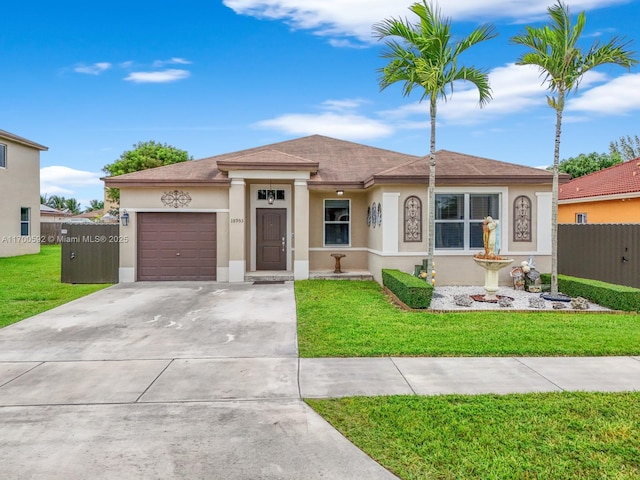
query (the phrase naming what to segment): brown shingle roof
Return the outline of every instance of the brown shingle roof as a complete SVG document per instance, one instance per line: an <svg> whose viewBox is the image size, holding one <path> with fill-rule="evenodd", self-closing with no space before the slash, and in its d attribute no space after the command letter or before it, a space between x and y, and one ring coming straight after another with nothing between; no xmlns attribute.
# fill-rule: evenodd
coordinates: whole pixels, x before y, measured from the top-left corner
<svg viewBox="0 0 640 480"><path fill-rule="evenodd" d="M586 198L614 195L620 195L636 193L640 194L640 157L633 160L628 161L572 180L561 187L559 193L559 200L588 199Z"/></svg>
<svg viewBox="0 0 640 480"><path fill-rule="evenodd" d="M133 186L154 184L229 183L226 172L235 169L250 169L301 170L312 172L309 186L319 188L338 185L363 188L374 183L396 183L427 182L429 158L415 156L318 135L307 137L167 166L104 179L108 186ZM552 173L543 170L442 150L437 152L437 184L468 183L551 183ZM567 175L562 180L569 180Z"/></svg>

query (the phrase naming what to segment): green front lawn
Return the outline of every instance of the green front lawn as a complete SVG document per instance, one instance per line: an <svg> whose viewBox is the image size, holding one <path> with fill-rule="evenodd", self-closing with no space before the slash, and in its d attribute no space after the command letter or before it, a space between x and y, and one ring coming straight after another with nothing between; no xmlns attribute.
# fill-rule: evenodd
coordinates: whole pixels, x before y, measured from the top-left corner
<svg viewBox="0 0 640 480"><path fill-rule="evenodd" d="M50 309L109 286L108 284L64 284L60 282L61 274L61 247L57 245L46 246L42 245L40 254L0 258L0 328Z"/></svg>
<svg viewBox="0 0 640 480"><path fill-rule="evenodd" d="M402 479L559 479L640 479L640 392L629 393L558 393L464 396L406 397L366 397L305 401L362 450Z"/></svg>
<svg viewBox="0 0 640 480"><path fill-rule="evenodd" d="M301 357L408 356L585 356L640 355L640 315L607 313L516 312L502 311L440 313L403 311L392 304L377 283L322 280L297 281L295 287L297 304L299 349Z"/></svg>

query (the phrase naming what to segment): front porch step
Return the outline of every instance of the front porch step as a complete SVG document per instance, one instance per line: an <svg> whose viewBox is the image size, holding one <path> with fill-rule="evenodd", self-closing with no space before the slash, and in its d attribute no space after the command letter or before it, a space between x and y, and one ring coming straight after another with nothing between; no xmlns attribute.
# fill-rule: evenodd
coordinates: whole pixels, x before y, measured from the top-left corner
<svg viewBox="0 0 640 480"><path fill-rule="evenodd" d="M320 279L343 280L374 280L373 275L368 271L361 270L363 271L355 271L339 273L335 273L332 271L314 271L310 272L310 279Z"/></svg>
<svg viewBox="0 0 640 480"><path fill-rule="evenodd" d="M245 274L245 282L268 281L294 281L294 276L292 272L282 271L261 271L259 272L251 272Z"/></svg>

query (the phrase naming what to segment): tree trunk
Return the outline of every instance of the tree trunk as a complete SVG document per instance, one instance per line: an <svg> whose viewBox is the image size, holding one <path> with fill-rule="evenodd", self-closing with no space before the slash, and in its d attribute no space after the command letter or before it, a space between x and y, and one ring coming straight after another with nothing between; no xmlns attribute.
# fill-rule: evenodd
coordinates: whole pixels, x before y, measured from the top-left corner
<svg viewBox="0 0 640 480"><path fill-rule="evenodd" d="M553 180L552 187L552 215L551 219L552 223L551 228L551 295L558 295L558 270L557 266L558 238L558 207L559 185L559 161L560 151L561 129L565 95L564 89L560 88L558 92L558 99L556 107L557 118L556 121L556 129L554 151Z"/></svg>
<svg viewBox="0 0 640 480"><path fill-rule="evenodd" d="M430 120L431 124L430 143L429 166L428 204L428 234L427 257L427 264L430 270L433 268L434 247L435 239L435 186L436 164L436 157L435 153L436 149L436 116L437 108L436 103L437 97L433 94L430 98ZM428 277L431 272L427 270Z"/></svg>

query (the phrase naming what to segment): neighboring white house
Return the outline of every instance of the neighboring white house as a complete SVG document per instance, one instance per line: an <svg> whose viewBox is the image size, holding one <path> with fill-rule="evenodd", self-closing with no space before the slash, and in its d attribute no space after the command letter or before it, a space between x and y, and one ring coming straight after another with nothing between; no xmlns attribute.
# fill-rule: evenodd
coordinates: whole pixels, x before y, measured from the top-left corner
<svg viewBox="0 0 640 480"><path fill-rule="evenodd" d="M48 150L47 147L0 129L0 192L2 203L0 210L0 257L4 257L35 253L40 252L40 152Z"/></svg>
<svg viewBox="0 0 640 480"><path fill-rule="evenodd" d="M305 279L317 272L334 270L334 254L345 254L341 264L345 270L366 270L381 282L381 268L397 268L411 273L427 254L427 213L428 157L419 157L326 137L313 136L104 179L106 186L120 188L122 221L120 251L120 281L161 280L208 280L243 282L255 272L279 272L289 278ZM435 257L438 284L482 285L485 272L473 263L472 256L483 249L482 221L488 214L500 222L499 241L501 254L514 258L516 264L532 255L542 272L550 269L552 173L543 170L442 150L437 153L435 224ZM501 283L510 282L508 269L502 269Z"/></svg>

